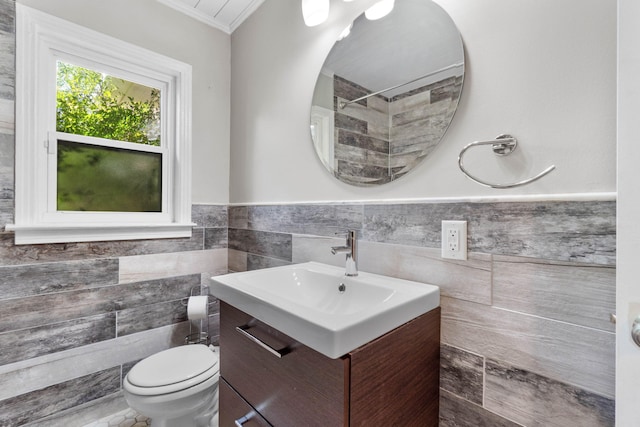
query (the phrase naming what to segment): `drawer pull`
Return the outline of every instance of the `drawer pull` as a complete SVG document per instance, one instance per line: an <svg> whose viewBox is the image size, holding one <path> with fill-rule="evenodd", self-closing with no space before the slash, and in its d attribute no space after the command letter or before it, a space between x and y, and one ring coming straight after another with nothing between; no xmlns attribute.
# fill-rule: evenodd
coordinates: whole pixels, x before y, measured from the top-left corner
<svg viewBox="0 0 640 427"><path fill-rule="evenodd" d="M278 350L272 347L258 338L251 334L247 331L250 327L248 324L243 326L239 326L234 329L238 332L245 337L251 341L255 343L275 356L281 358L288 353L286 348Z"/></svg>
<svg viewBox="0 0 640 427"><path fill-rule="evenodd" d="M244 423L248 422L251 418L252 413L250 413L234 421L235 422L235 426L240 427L242 427Z"/></svg>

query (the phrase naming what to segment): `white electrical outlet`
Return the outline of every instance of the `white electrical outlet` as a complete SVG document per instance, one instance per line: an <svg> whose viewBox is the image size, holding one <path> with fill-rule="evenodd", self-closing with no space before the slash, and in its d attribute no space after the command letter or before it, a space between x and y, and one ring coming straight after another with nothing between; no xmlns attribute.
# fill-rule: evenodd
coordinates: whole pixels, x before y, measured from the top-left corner
<svg viewBox="0 0 640 427"><path fill-rule="evenodd" d="M441 245L442 251L442 258L465 260L467 259L467 221L442 221L442 241Z"/></svg>

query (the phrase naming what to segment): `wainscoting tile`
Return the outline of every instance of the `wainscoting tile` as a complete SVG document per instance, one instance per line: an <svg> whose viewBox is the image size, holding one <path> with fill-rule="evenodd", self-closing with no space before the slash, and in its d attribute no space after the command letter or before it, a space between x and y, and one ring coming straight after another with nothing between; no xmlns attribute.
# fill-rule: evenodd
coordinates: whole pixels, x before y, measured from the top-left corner
<svg viewBox="0 0 640 427"><path fill-rule="evenodd" d="M129 283L160 278L201 273L208 272L212 274L226 271L227 265L227 248L198 251L193 251L161 254L143 255L120 258L119 283Z"/></svg>
<svg viewBox="0 0 640 427"><path fill-rule="evenodd" d="M494 306L612 332L615 332L615 325L610 322L610 314L616 311L615 293L616 277L615 268L596 265L578 264L554 263L528 258L495 256L493 273L494 283L493 300Z"/></svg>
<svg viewBox="0 0 640 427"><path fill-rule="evenodd" d="M15 2L10 0L2 0L0 3L0 98L11 100L15 99L15 77L16 73L15 64Z"/></svg>
<svg viewBox="0 0 640 427"><path fill-rule="evenodd" d="M6 134L0 133L0 199L14 199L14 161L15 157L14 148L14 136L10 134Z"/></svg>
<svg viewBox="0 0 640 427"><path fill-rule="evenodd" d="M2 23L0 29L0 98L12 100L15 99L15 64L14 60L15 56L15 35L13 31L7 32L5 28L10 21L9 22L1 21ZM0 11L0 19L6 19L8 18L6 14Z"/></svg>
<svg viewBox="0 0 640 427"><path fill-rule="evenodd" d="M615 266L616 202L564 202L481 203L444 203L424 204L364 205L364 219L363 238L369 241L403 244L436 248L440 247L441 220L468 220L469 250L497 254L533 257L552 260L582 262Z"/></svg>
<svg viewBox="0 0 640 427"><path fill-rule="evenodd" d="M442 389L440 391L440 418L439 427L521 427L520 425L499 416L479 406L458 397Z"/></svg>
<svg viewBox="0 0 640 427"><path fill-rule="evenodd" d="M202 250L204 239L204 229L195 227L192 231L192 238L186 238L126 241L74 243L45 244L35 245L14 245L14 233L0 233L0 257L5 265L15 265L66 260L64 261L92 258L114 258L124 256L129 256L149 254Z"/></svg>
<svg viewBox="0 0 640 427"><path fill-rule="evenodd" d="M0 133L4 134L13 135L15 132L15 103L13 100L5 99L0 99Z"/></svg>
<svg viewBox="0 0 640 427"><path fill-rule="evenodd" d="M243 229L248 228L248 213L249 207L245 206L230 206L228 212L229 217L229 221L228 228Z"/></svg>
<svg viewBox="0 0 640 427"><path fill-rule="evenodd" d="M109 313L84 318L21 330L2 333L0 335L0 347L2 351L0 355L0 365L8 364L14 362L82 346L97 342L115 338L115 328L116 318L115 313Z"/></svg>
<svg viewBox="0 0 640 427"><path fill-rule="evenodd" d="M247 271L247 254L246 252L229 249L228 252L228 266L229 272L242 272Z"/></svg>
<svg viewBox="0 0 640 427"><path fill-rule="evenodd" d="M228 207L225 205L208 205L194 204L192 207L192 221L196 223L198 227L211 228L226 228L228 224Z"/></svg>
<svg viewBox="0 0 640 427"><path fill-rule="evenodd" d="M441 297L442 317L442 342L489 358L502 360L515 366L570 384L593 391L606 397L613 397L615 385L615 334L552 320L482 305L453 298Z"/></svg>
<svg viewBox="0 0 640 427"><path fill-rule="evenodd" d="M11 33L15 32L15 1L11 0L0 0L0 31L3 31L7 33Z"/></svg>
<svg viewBox="0 0 640 427"><path fill-rule="evenodd" d="M484 358L457 348L446 345L442 345L440 355L440 388L453 393L471 402L479 405L483 405L484 369Z"/></svg>
<svg viewBox="0 0 640 427"><path fill-rule="evenodd" d="M344 246L346 242L345 238L328 237L305 235L293 235L293 257L292 261L295 263L301 263L313 261L341 267L345 267L345 254L332 255L331 251L331 247L338 246Z"/></svg>
<svg viewBox="0 0 640 427"><path fill-rule="evenodd" d="M229 248L263 256L275 258L287 261L291 261L292 248L291 243L292 238L290 234L249 230L229 229Z"/></svg>
<svg viewBox="0 0 640 427"><path fill-rule="evenodd" d="M61 353L53 353L5 365L0 366L0 401L5 399L37 390L70 380L82 375L86 375L112 367L141 359L170 347L184 344L184 338L188 333L188 321L177 324L167 326L74 348Z"/></svg>
<svg viewBox="0 0 640 427"><path fill-rule="evenodd" d="M36 421L26 424L25 427L51 427L55 426L74 427L98 427L96 421L122 412L131 410L126 402L122 390L105 396L59 412ZM121 427L119 426L109 426L112 427Z"/></svg>
<svg viewBox="0 0 640 427"><path fill-rule="evenodd" d="M159 327L182 322L187 321L187 307L178 300L174 301L170 301L144 305L122 310L117 312L118 319L117 328L117 336L119 337Z"/></svg>
<svg viewBox="0 0 640 427"><path fill-rule="evenodd" d="M579 426L584 427L595 427L614 426L615 410L614 400L603 397L578 388L545 377L492 360L486 360L486 385L485 408L514 420L525 425L541 425L553 427Z"/></svg>
<svg viewBox="0 0 640 427"><path fill-rule="evenodd" d="M14 221L14 199L0 199L0 230L3 229L6 224L12 224Z"/></svg>
<svg viewBox="0 0 640 427"><path fill-rule="evenodd" d="M190 289L200 285L200 275L189 275L141 282L137 283L103 287L76 291L55 293L16 299L0 301L0 332L29 328L121 310L155 302L168 301L184 298L190 295Z"/></svg>
<svg viewBox="0 0 640 427"><path fill-rule="evenodd" d="M0 426L20 426L55 413L110 394L118 391L120 387L120 366L108 369L36 391L0 401Z"/></svg>
<svg viewBox="0 0 640 427"><path fill-rule="evenodd" d="M376 243L359 241L358 268L363 271L440 286L441 295L453 297L491 305L491 255L471 253L467 261L446 260L441 258L440 250L410 246ZM333 246L341 246L345 244L345 239L303 235L293 235L293 263L312 261L343 267L345 266L345 255L331 255L330 249Z"/></svg>
<svg viewBox="0 0 640 427"><path fill-rule="evenodd" d="M260 269L274 267L282 266L291 264L291 262L273 258L265 257L257 255L251 254L247 254L247 271L257 270Z"/></svg>
<svg viewBox="0 0 640 427"><path fill-rule="evenodd" d="M88 260L9 266L0 266L0 294L2 299L6 299L45 294L54 292L69 291L115 284L118 280L118 259L97 259L95 260Z"/></svg>
<svg viewBox="0 0 640 427"><path fill-rule="evenodd" d="M423 248L412 246L375 243L361 241L359 247L359 268L364 271L440 286L441 295L453 297L485 304L491 304L491 256L485 254L469 253L467 262L447 259L442 259L440 249Z"/></svg>
<svg viewBox="0 0 640 427"><path fill-rule="evenodd" d="M204 245L204 250L213 249L226 249L228 246L228 228L205 228Z"/></svg>
<svg viewBox="0 0 640 427"><path fill-rule="evenodd" d="M345 234L347 229L362 230L363 205L357 204L296 204L298 205L260 206L247 206L247 227L255 230L302 234L308 234L334 237L336 233Z"/></svg>

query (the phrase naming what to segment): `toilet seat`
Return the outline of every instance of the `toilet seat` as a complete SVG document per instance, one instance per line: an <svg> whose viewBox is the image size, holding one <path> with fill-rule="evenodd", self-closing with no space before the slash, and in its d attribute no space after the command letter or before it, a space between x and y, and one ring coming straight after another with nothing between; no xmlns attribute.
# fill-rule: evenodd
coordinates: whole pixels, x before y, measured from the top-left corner
<svg viewBox="0 0 640 427"><path fill-rule="evenodd" d="M178 392L202 383L218 374L218 355L202 344L195 344L168 349L155 354L137 363L126 376L123 383L124 389L133 394L145 396L151 396Z"/></svg>

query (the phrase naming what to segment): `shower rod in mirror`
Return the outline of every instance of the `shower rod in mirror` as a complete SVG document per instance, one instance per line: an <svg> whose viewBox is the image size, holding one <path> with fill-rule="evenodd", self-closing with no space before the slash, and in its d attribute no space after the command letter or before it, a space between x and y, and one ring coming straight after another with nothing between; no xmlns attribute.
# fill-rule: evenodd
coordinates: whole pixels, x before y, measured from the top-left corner
<svg viewBox="0 0 640 427"><path fill-rule="evenodd" d="M355 103L369 98L416 82L423 79L427 78L452 69L463 67L465 63L457 63L439 69L416 78L406 82L402 83L383 89L349 101L343 101L338 103L339 109L343 109L350 104Z"/></svg>
<svg viewBox="0 0 640 427"><path fill-rule="evenodd" d="M489 183L474 176L465 169L463 163L463 156L466 151L474 146L491 145L494 153L499 156L506 156L513 152L517 146L517 141L515 137L507 134L501 134L492 140L482 141L475 141L465 146L461 151L458 157L458 164L461 171L471 180L481 185L492 188L503 189L511 188L525 185L533 182L543 177L555 169L555 165L550 166L538 174L528 179L513 183L505 184L497 184Z"/></svg>

